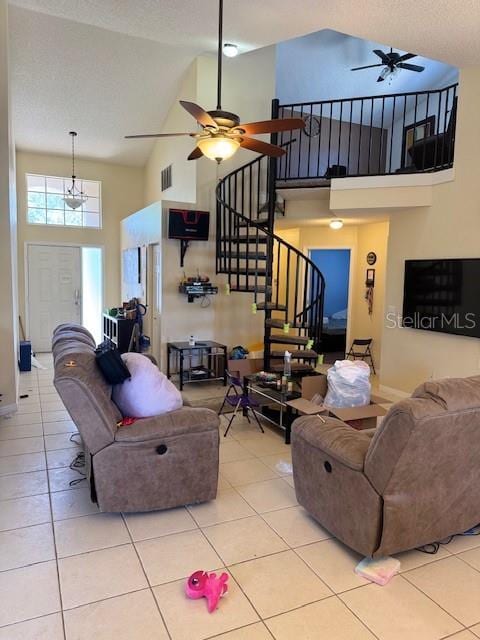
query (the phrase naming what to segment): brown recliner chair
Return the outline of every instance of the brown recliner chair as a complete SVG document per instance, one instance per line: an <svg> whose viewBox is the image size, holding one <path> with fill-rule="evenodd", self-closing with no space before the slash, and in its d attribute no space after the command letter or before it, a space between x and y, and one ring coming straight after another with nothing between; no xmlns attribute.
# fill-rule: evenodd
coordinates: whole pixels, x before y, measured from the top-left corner
<svg viewBox="0 0 480 640"><path fill-rule="evenodd" d="M88 481L91 489L92 500L96 501L101 511L112 512L150 511L211 500L216 497L218 477L219 420L215 412L207 409L187 407L158 416L139 420L129 426L116 426L123 418L111 398L111 387L104 379L95 361L95 343L85 333L66 327L54 333L53 348L55 372L54 383L71 417L78 429L84 445Z"/></svg>
<svg viewBox="0 0 480 640"><path fill-rule="evenodd" d="M425 383L416 389L412 397L394 404L374 434L362 433L335 419L327 419L324 424L316 416L299 418L294 422L292 438L293 472L297 499L319 523L352 549L366 556L385 556L424 545L470 529L480 522L479 488L480 484L480 376L463 379L449 379Z"/></svg>

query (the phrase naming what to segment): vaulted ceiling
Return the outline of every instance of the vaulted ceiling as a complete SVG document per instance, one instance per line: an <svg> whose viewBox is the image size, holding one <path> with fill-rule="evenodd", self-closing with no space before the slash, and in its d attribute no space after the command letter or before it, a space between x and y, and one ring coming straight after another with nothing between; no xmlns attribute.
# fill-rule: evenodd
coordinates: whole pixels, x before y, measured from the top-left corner
<svg viewBox="0 0 480 640"><path fill-rule="evenodd" d="M183 74L196 55L215 51L217 0L10 0L12 88L16 138L19 148L55 153L68 153L68 129L79 130L78 154L129 164L144 164L152 144L144 141L133 146L122 140L123 134L141 129L147 131L160 127L177 92ZM394 3L375 0L225 0L225 39L237 43L243 52L328 28L414 52L461 67L480 63L480 2L476 0L404 0Z"/></svg>

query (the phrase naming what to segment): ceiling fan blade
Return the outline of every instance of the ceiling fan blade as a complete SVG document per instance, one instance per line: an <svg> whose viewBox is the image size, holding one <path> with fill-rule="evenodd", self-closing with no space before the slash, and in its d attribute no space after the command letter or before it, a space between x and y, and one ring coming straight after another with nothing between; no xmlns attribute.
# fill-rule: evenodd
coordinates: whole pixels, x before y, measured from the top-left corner
<svg viewBox="0 0 480 640"><path fill-rule="evenodd" d="M388 64L389 62L389 57L382 51L378 49L373 50L373 52L381 59L384 64Z"/></svg>
<svg viewBox="0 0 480 640"><path fill-rule="evenodd" d="M241 139L240 146L242 147L258 153L266 155L272 157L280 157L286 153L285 149L282 148L276 145L274 145L258 140L251 138L246 137Z"/></svg>
<svg viewBox="0 0 480 640"><path fill-rule="evenodd" d="M197 146L190 154L187 159L188 160L194 160L198 159L203 156L203 154L200 148Z"/></svg>
<svg viewBox="0 0 480 640"><path fill-rule="evenodd" d="M217 128L217 124L209 114L201 107L195 103L186 101L180 100L180 105L191 115L203 126L209 126Z"/></svg>
<svg viewBox="0 0 480 640"><path fill-rule="evenodd" d="M400 68L409 70L411 71L420 72L424 71L425 67L419 65L415 65L406 63L400 63L396 65L396 66Z"/></svg>
<svg viewBox="0 0 480 640"><path fill-rule="evenodd" d="M410 53L406 53L398 58L398 62L403 62L417 56L417 54Z"/></svg>
<svg viewBox="0 0 480 640"><path fill-rule="evenodd" d="M353 68L350 70L353 71L361 70L365 69L385 66L381 63L379 64L377 64L364 66Z"/></svg>
<svg viewBox="0 0 480 640"><path fill-rule="evenodd" d="M193 133L181 132L183 133L175 133L153 134L147 134L133 135L129 135L125 136L126 139L149 138L157 138L177 136L194 136L197 134Z"/></svg>
<svg viewBox="0 0 480 640"><path fill-rule="evenodd" d="M266 133L270 133L298 129L303 129L305 126L305 121L301 118L285 118L279 119L242 124L238 127L244 130L246 134L251 135Z"/></svg>

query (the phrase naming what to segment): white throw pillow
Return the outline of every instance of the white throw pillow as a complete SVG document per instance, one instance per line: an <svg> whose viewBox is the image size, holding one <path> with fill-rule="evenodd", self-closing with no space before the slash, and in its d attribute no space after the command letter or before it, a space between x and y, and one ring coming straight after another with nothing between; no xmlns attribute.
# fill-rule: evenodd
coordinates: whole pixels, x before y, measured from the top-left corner
<svg viewBox="0 0 480 640"><path fill-rule="evenodd" d="M144 418L163 414L181 408L183 403L180 392L150 359L139 353L126 353L121 356L132 377L121 384L114 385L113 389L112 398L124 417Z"/></svg>

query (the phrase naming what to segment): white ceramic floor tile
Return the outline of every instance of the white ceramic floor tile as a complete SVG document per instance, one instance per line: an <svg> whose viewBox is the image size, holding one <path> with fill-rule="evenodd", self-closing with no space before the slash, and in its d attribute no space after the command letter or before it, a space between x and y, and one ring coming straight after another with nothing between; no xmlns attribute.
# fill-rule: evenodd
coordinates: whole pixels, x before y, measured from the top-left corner
<svg viewBox="0 0 480 640"><path fill-rule="evenodd" d="M1 503L0 516L0 531L15 529L43 523L50 522L51 518L49 495L44 494L5 501Z"/></svg>
<svg viewBox="0 0 480 640"><path fill-rule="evenodd" d="M441 559L450 557L451 555L444 546L440 546L436 554L430 554L415 550L412 550L400 553L393 556L401 562L400 573L402 573L424 565Z"/></svg>
<svg viewBox="0 0 480 640"><path fill-rule="evenodd" d="M375 636L348 610L346 606L335 597L331 597L284 614L268 619L265 623L277 640L291 640L295 639L322 640L375 640Z"/></svg>
<svg viewBox="0 0 480 640"><path fill-rule="evenodd" d="M358 575L353 571L362 557L335 539L329 539L296 549L297 553L336 594L369 583Z"/></svg>
<svg viewBox="0 0 480 640"><path fill-rule="evenodd" d="M282 476L288 475L292 475L292 464L291 451L284 451L284 452L266 456L261 458L260 457L261 461L278 474Z"/></svg>
<svg viewBox="0 0 480 640"><path fill-rule="evenodd" d="M64 609L68 609L111 597L146 588L148 585L133 545L129 544L124 546L106 549L60 559L59 564L60 582Z"/></svg>
<svg viewBox="0 0 480 640"><path fill-rule="evenodd" d="M34 413L38 413L41 411L41 407L40 402L37 401L24 404L20 402L18 404L17 415L29 414Z"/></svg>
<svg viewBox="0 0 480 640"><path fill-rule="evenodd" d="M84 489L88 487L88 482L86 476L80 474L75 470L68 467L63 467L61 468L49 469L48 472L50 491L53 492L70 490L75 489ZM70 486L71 481L76 483Z"/></svg>
<svg viewBox="0 0 480 640"><path fill-rule="evenodd" d="M461 630L462 626L429 598L409 583L401 576L395 576L387 586L382 587L372 584L343 593L340 597L352 612L359 617L376 636L383 640L437 640Z"/></svg>
<svg viewBox="0 0 480 640"><path fill-rule="evenodd" d="M236 487L238 491L257 513L262 513L297 505L295 491L281 478Z"/></svg>
<svg viewBox="0 0 480 640"><path fill-rule="evenodd" d="M75 436L75 440L71 440L72 433L62 433L58 434L50 435L45 435L45 447L47 451L60 450L75 448L79 446L80 442L79 436Z"/></svg>
<svg viewBox="0 0 480 640"><path fill-rule="evenodd" d="M0 457L0 476L33 471L38 471L46 468L46 460L44 452L35 453Z"/></svg>
<svg viewBox="0 0 480 640"><path fill-rule="evenodd" d="M150 590L142 590L86 605L65 612L66 640L85 640L91 638L97 640L154 640L168 640L168 635L166 631L155 600Z"/></svg>
<svg viewBox="0 0 480 640"><path fill-rule="evenodd" d="M188 510L200 526L206 526L215 524L226 521L235 520L255 514L253 510L237 492L235 489L223 491L217 495L216 500L201 504L189 506Z"/></svg>
<svg viewBox="0 0 480 640"><path fill-rule="evenodd" d="M127 526L134 541L138 541L186 531L192 530L197 528L197 524L189 513L183 506L179 508L155 512L124 514Z"/></svg>
<svg viewBox="0 0 480 640"><path fill-rule="evenodd" d="M44 424L50 422L55 422L67 420L71 420L69 413L65 410L49 411L45 411L44 412L42 408L42 420Z"/></svg>
<svg viewBox="0 0 480 640"><path fill-rule="evenodd" d="M49 523L29 527L17 529L9 531L0 532L0 571L4 571L21 567L36 563L55 559L55 552L52 527Z"/></svg>
<svg viewBox="0 0 480 640"><path fill-rule="evenodd" d="M290 445L286 445L280 436L269 436L259 433L258 437L242 439L240 441L243 447L258 457L262 457L280 453L284 453L288 454L290 450Z"/></svg>
<svg viewBox="0 0 480 640"><path fill-rule="evenodd" d="M51 496L53 516L53 520L58 520L99 513L98 506L90 500L90 491L87 487L82 489L61 491L52 493Z"/></svg>
<svg viewBox="0 0 480 640"><path fill-rule="evenodd" d="M264 618L276 615L332 595L331 591L301 559L292 550L276 554L228 567L232 574L259 614Z"/></svg>
<svg viewBox="0 0 480 640"><path fill-rule="evenodd" d="M227 633L215 636L215 640L272 640L272 636L262 622L258 622Z"/></svg>
<svg viewBox="0 0 480 640"><path fill-rule="evenodd" d="M227 439L220 442L219 455L220 463L232 462L240 460L244 460L249 459L254 457L253 454L243 447L240 443L235 440L229 440Z"/></svg>
<svg viewBox="0 0 480 640"><path fill-rule="evenodd" d="M229 565L282 551L288 548L282 539L258 516L254 516L236 521L224 523L202 529L205 534L225 564Z"/></svg>
<svg viewBox="0 0 480 640"><path fill-rule="evenodd" d="M66 411L65 407L63 403L60 399L56 399L58 400L44 401L41 402L41 409L42 413L47 413L59 411Z"/></svg>
<svg viewBox="0 0 480 640"><path fill-rule="evenodd" d="M302 506L295 506L290 508L269 512L262 515L266 521L286 542L289 546L294 547L305 545L332 537L330 533L319 525L306 511Z"/></svg>
<svg viewBox="0 0 480 640"><path fill-rule="evenodd" d="M74 449L70 449L72 448L50 451L46 451L47 466L49 469L54 468L68 467L77 454L83 450L78 446Z"/></svg>
<svg viewBox="0 0 480 640"><path fill-rule="evenodd" d="M449 613L466 626L470 626L480 622L480 607L478 606L480 590L480 573L457 557L450 557L424 566L403 574L406 578L441 606ZM463 558L472 560L474 553L478 559L479 550L471 550L459 556Z"/></svg>
<svg viewBox="0 0 480 640"><path fill-rule="evenodd" d="M454 554L461 553L468 550L473 548L480 547L480 535L460 535L454 537L451 542L447 545L441 546L441 548L445 548L450 554Z"/></svg>
<svg viewBox="0 0 480 640"><path fill-rule="evenodd" d="M52 435L66 433L74 433L78 431L76 426L73 421L69 420L59 421L55 422L45 423L43 428L45 435Z"/></svg>
<svg viewBox="0 0 480 640"><path fill-rule="evenodd" d="M480 624L476 625L473 625L475 626L471 627L470 631L474 633L476 635L474 636L480 637Z"/></svg>
<svg viewBox="0 0 480 640"><path fill-rule="evenodd" d="M38 471L5 476L0 477L0 501L5 500L48 493L48 484L46 470Z"/></svg>
<svg viewBox="0 0 480 640"><path fill-rule="evenodd" d="M5 627L0 628L0 640L64 640L62 617L60 613L55 613L50 615L44 616Z"/></svg>
<svg viewBox="0 0 480 640"><path fill-rule="evenodd" d="M54 613L60 610L60 603L56 563L51 561L0 573L0 626L23 621L32 618Z"/></svg>
<svg viewBox="0 0 480 640"><path fill-rule="evenodd" d="M40 424L42 421L41 412L35 412L37 413L25 414L15 414L11 417L5 418L3 426L8 427L20 426L34 424Z"/></svg>
<svg viewBox="0 0 480 640"><path fill-rule="evenodd" d="M43 431L42 424L41 423L37 424L34 424L22 426L4 427L0 427L0 442L7 440L13 440L19 438L28 438L36 436L43 436ZM0 443L0 447L2 446Z"/></svg>
<svg viewBox="0 0 480 640"><path fill-rule="evenodd" d="M477 636L469 630L465 630L458 633L452 635L448 637L448 640L476 640Z"/></svg>
<svg viewBox="0 0 480 640"><path fill-rule="evenodd" d="M235 461L220 464L219 471L233 487L251 483L276 478L278 478L278 474L258 459L254 458L245 460Z"/></svg>
<svg viewBox="0 0 480 640"><path fill-rule="evenodd" d="M258 621L258 616L234 580L230 578L228 595L220 600L217 610L211 614L207 612L205 599L192 600L185 597L183 580L155 587L153 591L172 638L174 640L203 640ZM248 640L255 640L253 636Z"/></svg>
<svg viewBox="0 0 480 640"><path fill-rule="evenodd" d="M44 452L44 441L43 437L30 437L26 438L22 438L11 440L2 441L0 448L0 457L7 456L17 455L40 452Z"/></svg>
<svg viewBox="0 0 480 640"><path fill-rule="evenodd" d="M147 576L151 585L157 585L187 577L197 570L202 569L209 571L220 568L225 565L199 530L195 530L143 541L135 543Z"/></svg>
<svg viewBox="0 0 480 640"><path fill-rule="evenodd" d="M99 513L99 514L58 521L54 522L55 535L58 557L64 557L122 545L130 543L130 537L120 514Z"/></svg>

